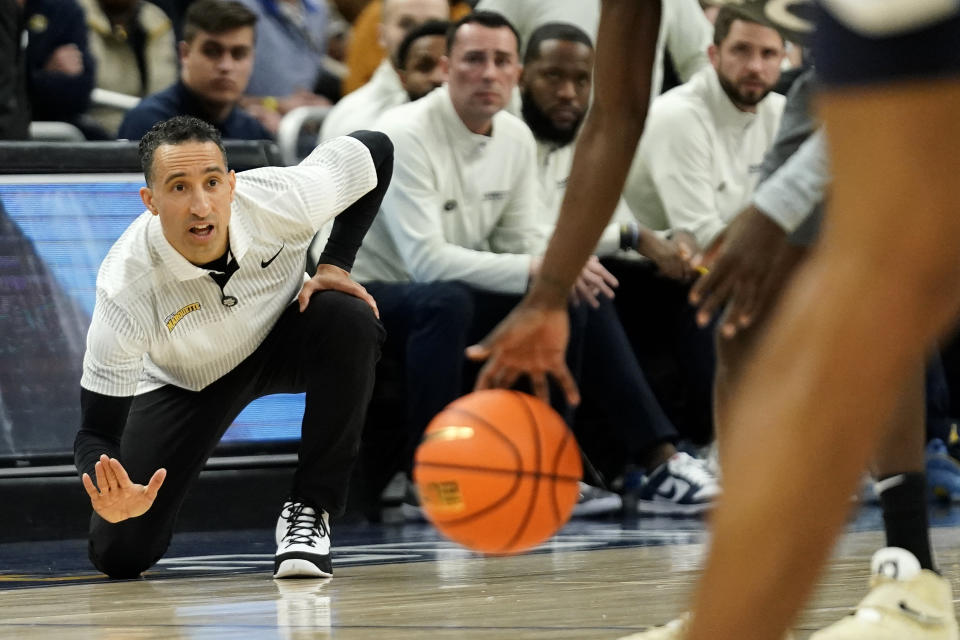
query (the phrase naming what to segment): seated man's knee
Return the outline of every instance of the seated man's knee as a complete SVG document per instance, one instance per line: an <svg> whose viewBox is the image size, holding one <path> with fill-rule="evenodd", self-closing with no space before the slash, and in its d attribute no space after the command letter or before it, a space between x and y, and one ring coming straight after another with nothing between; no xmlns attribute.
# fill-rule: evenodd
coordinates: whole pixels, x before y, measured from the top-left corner
<svg viewBox="0 0 960 640"><path fill-rule="evenodd" d="M417 318L420 324L428 322L440 325L452 330L466 330L471 324L474 314L475 305L473 295L468 287L460 282L452 281L444 281L425 284L420 293L421 299L417 306L418 313Z"/></svg>

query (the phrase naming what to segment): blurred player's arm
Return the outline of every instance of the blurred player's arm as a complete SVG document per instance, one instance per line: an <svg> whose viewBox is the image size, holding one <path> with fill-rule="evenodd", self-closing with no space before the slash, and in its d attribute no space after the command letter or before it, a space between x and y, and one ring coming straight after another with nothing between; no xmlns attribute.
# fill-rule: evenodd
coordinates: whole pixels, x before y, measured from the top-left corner
<svg viewBox="0 0 960 640"><path fill-rule="evenodd" d="M595 70L595 98L579 139L556 230L548 247L540 273L530 293L530 302L556 309L562 308L567 294L597 243L617 204L642 131L647 112L655 49L660 24L661 2L654 0L603 0L597 42Z"/></svg>
<svg viewBox="0 0 960 640"><path fill-rule="evenodd" d="M597 42L595 69L595 99L581 132L557 226L529 293L507 318L481 342L467 349L467 356L474 360L489 359L478 376L476 387L508 386L520 376L529 376L535 391L541 398L547 394L547 376L554 378L563 390L569 403L578 404L579 396L575 382L564 360L569 334L566 299L612 216L620 196L646 118L661 10L660 0L603 0Z"/></svg>

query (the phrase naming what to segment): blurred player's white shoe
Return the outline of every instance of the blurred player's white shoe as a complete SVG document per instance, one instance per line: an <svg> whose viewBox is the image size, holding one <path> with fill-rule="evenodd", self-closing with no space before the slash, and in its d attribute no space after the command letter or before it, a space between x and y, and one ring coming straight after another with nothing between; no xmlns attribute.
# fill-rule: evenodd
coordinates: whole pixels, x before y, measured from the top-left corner
<svg viewBox="0 0 960 640"><path fill-rule="evenodd" d="M312 507L302 502L285 501L277 522L275 534L278 547L275 557L274 578L332 578L330 530L328 513L320 509L319 513Z"/></svg>
<svg viewBox="0 0 960 640"><path fill-rule="evenodd" d="M668 623L662 627L658 627L642 632L623 637L619 640L682 640L686 637L686 633L690 618L689 614L685 614L679 618ZM783 640L791 640L792 636L788 633Z"/></svg>
<svg viewBox="0 0 960 640"><path fill-rule="evenodd" d="M685 636L689 619L689 614L685 614L679 618L670 622L663 626L650 629L646 631L637 633L622 638L619 640L682 640Z"/></svg>
<svg viewBox="0 0 960 640"><path fill-rule="evenodd" d="M911 553L903 549L891 547L877 551L873 557L870 593L861 601L853 614L811 636L810 640L960 640L949 581L929 570L921 570L919 562Z"/></svg>

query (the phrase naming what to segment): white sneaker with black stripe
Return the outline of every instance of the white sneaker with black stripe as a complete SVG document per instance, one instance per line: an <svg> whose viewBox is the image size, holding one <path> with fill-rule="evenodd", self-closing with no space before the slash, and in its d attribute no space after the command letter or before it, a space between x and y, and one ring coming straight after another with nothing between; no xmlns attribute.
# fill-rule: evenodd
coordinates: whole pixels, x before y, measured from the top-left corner
<svg viewBox="0 0 960 640"><path fill-rule="evenodd" d="M684 452L677 452L646 477L637 495L637 509L640 514L674 515L697 515L709 510L722 492L715 476L709 470L705 461L695 458Z"/></svg>
<svg viewBox="0 0 960 640"><path fill-rule="evenodd" d="M329 515L323 509L318 510L305 503L287 500L284 504L276 526L277 551L275 557L274 578L332 578L331 549Z"/></svg>

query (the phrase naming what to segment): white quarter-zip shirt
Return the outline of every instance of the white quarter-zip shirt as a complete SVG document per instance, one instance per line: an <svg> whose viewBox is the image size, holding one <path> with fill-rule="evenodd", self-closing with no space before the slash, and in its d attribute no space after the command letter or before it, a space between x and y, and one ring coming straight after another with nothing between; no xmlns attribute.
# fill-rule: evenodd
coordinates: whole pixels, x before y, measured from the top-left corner
<svg viewBox="0 0 960 640"><path fill-rule="evenodd" d="M228 233L230 251L239 266L222 291L207 270L191 264L166 240L158 217L146 211L135 220L111 248L98 271L95 308L88 333L81 387L108 396L132 396L170 384L197 392L232 370L260 345L307 278L304 271L306 250L316 230L374 187L378 179L368 148L355 138L343 137L324 143L296 167L268 167L238 173Z"/></svg>
<svg viewBox="0 0 960 640"><path fill-rule="evenodd" d="M575 142L561 147L547 141L537 141L538 179L540 186L541 205L536 211L537 221L541 228L541 234L548 238L552 235L558 219L560 210L570 176L575 148ZM625 201L621 198L618 202L610 223L605 229L594 252L600 256L608 256L618 253L620 249L620 228L622 224L635 221Z"/></svg>
<svg viewBox="0 0 960 640"><path fill-rule="evenodd" d="M693 233L701 247L705 247L749 203L759 178L763 157L775 139L785 102L784 96L771 92L756 106L756 113L745 112L738 109L724 91L714 68L710 65L697 73L690 81L663 94L652 105L624 191L626 201L639 221L650 229L682 229Z"/></svg>
<svg viewBox="0 0 960 640"><path fill-rule="evenodd" d="M409 101L408 95L402 86L400 78L390 61L386 58L377 68L370 80L363 86L345 96L333 106L323 121L321 128L320 139L325 140L364 129L372 129L374 124L381 115L389 109Z"/></svg>
<svg viewBox="0 0 960 640"><path fill-rule="evenodd" d="M503 110L494 115L491 136L472 133L456 113L446 85L415 102L396 107L382 116L375 128L387 134L394 143L395 157L393 178L383 200L381 211L369 230L354 265L353 274L358 281L409 282L456 280L494 292L518 294L526 291L532 253L539 253L546 242L536 226L534 212L538 204L535 140L524 122Z"/></svg>

